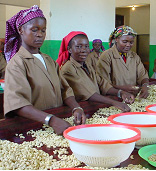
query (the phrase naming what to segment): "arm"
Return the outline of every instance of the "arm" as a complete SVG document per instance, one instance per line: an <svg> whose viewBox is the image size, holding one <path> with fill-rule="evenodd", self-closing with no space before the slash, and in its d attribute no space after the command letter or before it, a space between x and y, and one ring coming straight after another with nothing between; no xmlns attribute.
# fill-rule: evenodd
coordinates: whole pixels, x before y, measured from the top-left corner
<svg viewBox="0 0 156 171"><path fill-rule="evenodd" d="M112 83L111 76L110 78L111 72L111 59L108 53L107 52L103 52L100 57L98 61L96 66L96 70L97 74L103 78L104 78L110 82L111 83Z"/></svg>
<svg viewBox="0 0 156 171"><path fill-rule="evenodd" d="M120 109L124 112L129 112L130 111L130 107L126 104L121 102L116 101L112 99L101 95L97 93L95 93L87 100L92 101L108 104L114 106Z"/></svg>
<svg viewBox="0 0 156 171"><path fill-rule="evenodd" d="M15 110L16 113L20 116L34 120L44 124L45 123L45 119L48 114L48 113L42 111L37 109L30 105L26 106L25 106L19 109ZM54 130L55 133L59 135L63 134L63 131L72 125L70 125L70 124L62 119L55 116L52 116L49 122L49 126L51 126Z"/></svg>
<svg viewBox="0 0 156 171"><path fill-rule="evenodd" d="M74 116L74 123L77 125L81 124L85 124L86 118L86 117L83 110L80 106L75 99L75 97L73 96L69 97L68 98L64 100L64 103L69 106L72 110L74 112L72 112Z"/></svg>
<svg viewBox="0 0 156 171"><path fill-rule="evenodd" d="M141 85L142 85L141 90L139 97L140 98L147 98L149 94L148 91L149 81L150 80L146 78L142 80Z"/></svg>

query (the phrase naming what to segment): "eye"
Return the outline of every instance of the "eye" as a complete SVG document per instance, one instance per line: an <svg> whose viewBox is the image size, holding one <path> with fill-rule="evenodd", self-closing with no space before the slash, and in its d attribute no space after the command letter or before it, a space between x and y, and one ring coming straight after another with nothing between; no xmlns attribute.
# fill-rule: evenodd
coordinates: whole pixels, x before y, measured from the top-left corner
<svg viewBox="0 0 156 171"><path fill-rule="evenodd" d="M77 45L77 46L75 47L79 49L83 47L81 45Z"/></svg>
<svg viewBox="0 0 156 171"><path fill-rule="evenodd" d="M46 31L46 29L42 29L42 32L45 33Z"/></svg>
<svg viewBox="0 0 156 171"><path fill-rule="evenodd" d="M33 32L37 32L39 30L37 28L33 28L32 30Z"/></svg>

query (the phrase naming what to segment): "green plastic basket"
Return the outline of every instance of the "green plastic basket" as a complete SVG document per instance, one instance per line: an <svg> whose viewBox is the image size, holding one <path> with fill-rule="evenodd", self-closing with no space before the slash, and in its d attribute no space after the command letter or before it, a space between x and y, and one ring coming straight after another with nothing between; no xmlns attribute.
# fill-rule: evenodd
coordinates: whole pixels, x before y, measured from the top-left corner
<svg viewBox="0 0 156 171"><path fill-rule="evenodd" d="M151 161L147 158L153 154L156 154L156 144L152 144L154 145L143 146L145 147L140 148L138 152L139 156L145 160L150 164L155 167L156 167L156 162Z"/></svg>
<svg viewBox="0 0 156 171"><path fill-rule="evenodd" d="M3 91L3 89L0 85L0 91Z"/></svg>

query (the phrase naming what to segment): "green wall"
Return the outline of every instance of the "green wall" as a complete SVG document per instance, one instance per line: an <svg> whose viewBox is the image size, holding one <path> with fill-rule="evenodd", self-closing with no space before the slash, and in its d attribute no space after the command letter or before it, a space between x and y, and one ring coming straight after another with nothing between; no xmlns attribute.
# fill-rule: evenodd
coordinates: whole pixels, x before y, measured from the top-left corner
<svg viewBox="0 0 156 171"><path fill-rule="evenodd" d="M150 45L150 49L149 62L149 76L151 77L153 75L154 61L156 58L156 45Z"/></svg>
<svg viewBox="0 0 156 171"><path fill-rule="evenodd" d="M41 52L47 54L54 60L56 60L58 57L58 55L61 43L61 40L45 40L41 48L40 47ZM105 49L108 49L109 47L108 42L103 42L103 47L104 45ZM92 48L92 42L89 42L90 48L91 50Z"/></svg>

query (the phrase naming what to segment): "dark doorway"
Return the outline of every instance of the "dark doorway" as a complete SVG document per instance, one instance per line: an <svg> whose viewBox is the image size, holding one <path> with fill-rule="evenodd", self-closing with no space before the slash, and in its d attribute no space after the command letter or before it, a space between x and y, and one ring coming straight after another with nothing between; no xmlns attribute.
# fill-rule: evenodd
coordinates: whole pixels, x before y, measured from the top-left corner
<svg viewBox="0 0 156 171"><path fill-rule="evenodd" d="M115 27L117 27L123 25L124 25L124 16L120 15L116 15L115 23Z"/></svg>

